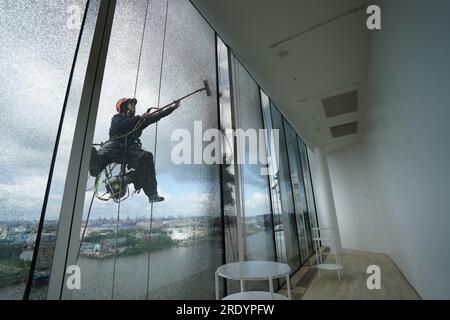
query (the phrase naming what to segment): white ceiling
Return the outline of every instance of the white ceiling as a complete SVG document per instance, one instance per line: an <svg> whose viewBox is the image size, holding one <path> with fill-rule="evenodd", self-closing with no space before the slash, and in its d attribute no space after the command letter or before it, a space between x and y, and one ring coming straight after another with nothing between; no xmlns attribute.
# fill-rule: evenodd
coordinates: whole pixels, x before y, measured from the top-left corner
<svg viewBox="0 0 450 320"><path fill-rule="evenodd" d="M334 139L328 127L357 120L363 106L360 99L360 111L330 119L326 118L321 99L361 88L365 85L368 59L368 31L366 27L366 14L364 10L332 20L354 9L366 4L368 0L191 0L250 72L308 144L315 146L324 146L327 151L332 151L358 141L360 135ZM289 37L307 31L307 32L271 49L271 45ZM285 58L278 57L281 51L289 51L290 55Z"/></svg>

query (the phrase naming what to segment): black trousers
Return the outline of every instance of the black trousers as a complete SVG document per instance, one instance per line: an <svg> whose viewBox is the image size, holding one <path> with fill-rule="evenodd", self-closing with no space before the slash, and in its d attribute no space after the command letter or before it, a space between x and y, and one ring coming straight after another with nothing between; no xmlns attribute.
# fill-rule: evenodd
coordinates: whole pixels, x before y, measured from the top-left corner
<svg viewBox="0 0 450 320"><path fill-rule="evenodd" d="M100 164L99 164L102 169L112 163L116 163L120 164L123 162L125 154L125 163L128 167L128 169L133 169L135 170L132 176L132 180L136 191L144 190L145 194L149 197L157 193L157 184L154 159L153 153L143 150L140 143L134 142L127 146L126 150L124 150L124 143L119 141L113 141L107 143L100 148L97 153L98 153Z"/></svg>

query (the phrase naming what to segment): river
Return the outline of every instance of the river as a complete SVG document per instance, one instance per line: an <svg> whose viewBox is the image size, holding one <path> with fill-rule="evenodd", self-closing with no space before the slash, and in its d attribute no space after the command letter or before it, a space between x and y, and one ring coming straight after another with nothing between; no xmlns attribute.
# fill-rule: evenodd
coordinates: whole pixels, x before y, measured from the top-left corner
<svg viewBox="0 0 450 320"><path fill-rule="evenodd" d="M215 299L214 284L214 274L218 266L222 265L222 246L220 241L199 241L187 246L181 246L158 252L152 253L150 263L149 299L156 300L166 300L173 299L186 300L199 299L208 300ZM146 300L148 265L148 257L146 253L142 255L117 258L114 288L114 299L129 300ZM81 270L81 290L74 292L73 298L84 300L108 300L112 298L113 271L114 259L99 260L80 257L78 263ZM248 237L247 244L250 260L263 259L268 249L270 250L271 241L266 240L271 236L270 232L261 232ZM20 299L23 291L22 285L0 289L0 299ZM45 295L45 289L36 289L33 296L40 296Z"/></svg>

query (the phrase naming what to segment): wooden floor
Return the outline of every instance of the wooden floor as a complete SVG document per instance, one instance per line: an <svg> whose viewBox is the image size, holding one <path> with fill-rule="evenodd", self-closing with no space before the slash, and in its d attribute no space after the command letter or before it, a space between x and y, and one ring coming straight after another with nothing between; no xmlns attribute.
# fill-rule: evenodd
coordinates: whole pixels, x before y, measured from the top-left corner
<svg viewBox="0 0 450 320"><path fill-rule="evenodd" d="M420 298L414 289L409 283L388 255L344 249L341 258L341 263L344 268L341 272L341 281L338 280L337 271L321 271L321 275L320 279L315 266L315 256L292 278L291 282L293 289L293 299L316 300L415 300ZM380 267L381 271L381 290L369 290L367 287L367 280L370 275L366 273L367 267L371 265L376 265ZM334 263L334 256L329 254L326 258L326 262L330 263ZM279 293L286 293L283 289Z"/></svg>

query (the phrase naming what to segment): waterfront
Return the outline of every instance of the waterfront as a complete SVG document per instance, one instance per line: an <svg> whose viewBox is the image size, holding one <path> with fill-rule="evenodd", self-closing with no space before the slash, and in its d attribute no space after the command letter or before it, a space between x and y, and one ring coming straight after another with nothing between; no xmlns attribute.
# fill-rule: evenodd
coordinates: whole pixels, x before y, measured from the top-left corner
<svg viewBox="0 0 450 320"><path fill-rule="evenodd" d="M214 274L217 267L222 264L222 245L220 239L216 241L201 240L195 241L186 246L179 246L152 253L150 268L150 282L149 299L157 300L166 299L181 299L185 300L214 299ZM114 299L135 300L141 300L146 299L148 254L142 254L134 256L117 257ZM87 299L98 300L108 300L112 298L113 259L102 260L80 257L78 264L81 269L82 276L81 280L82 290L74 292L73 298L83 300ZM270 231L253 234L247 238L247 245L250 255L256 259L263 259L268 248L263 245L271 235ZM23 291L23 285L14 286L0 289L0 299L20 299ZM38 297L45 296L45 288L34 289L33 296Z"/></svg>

